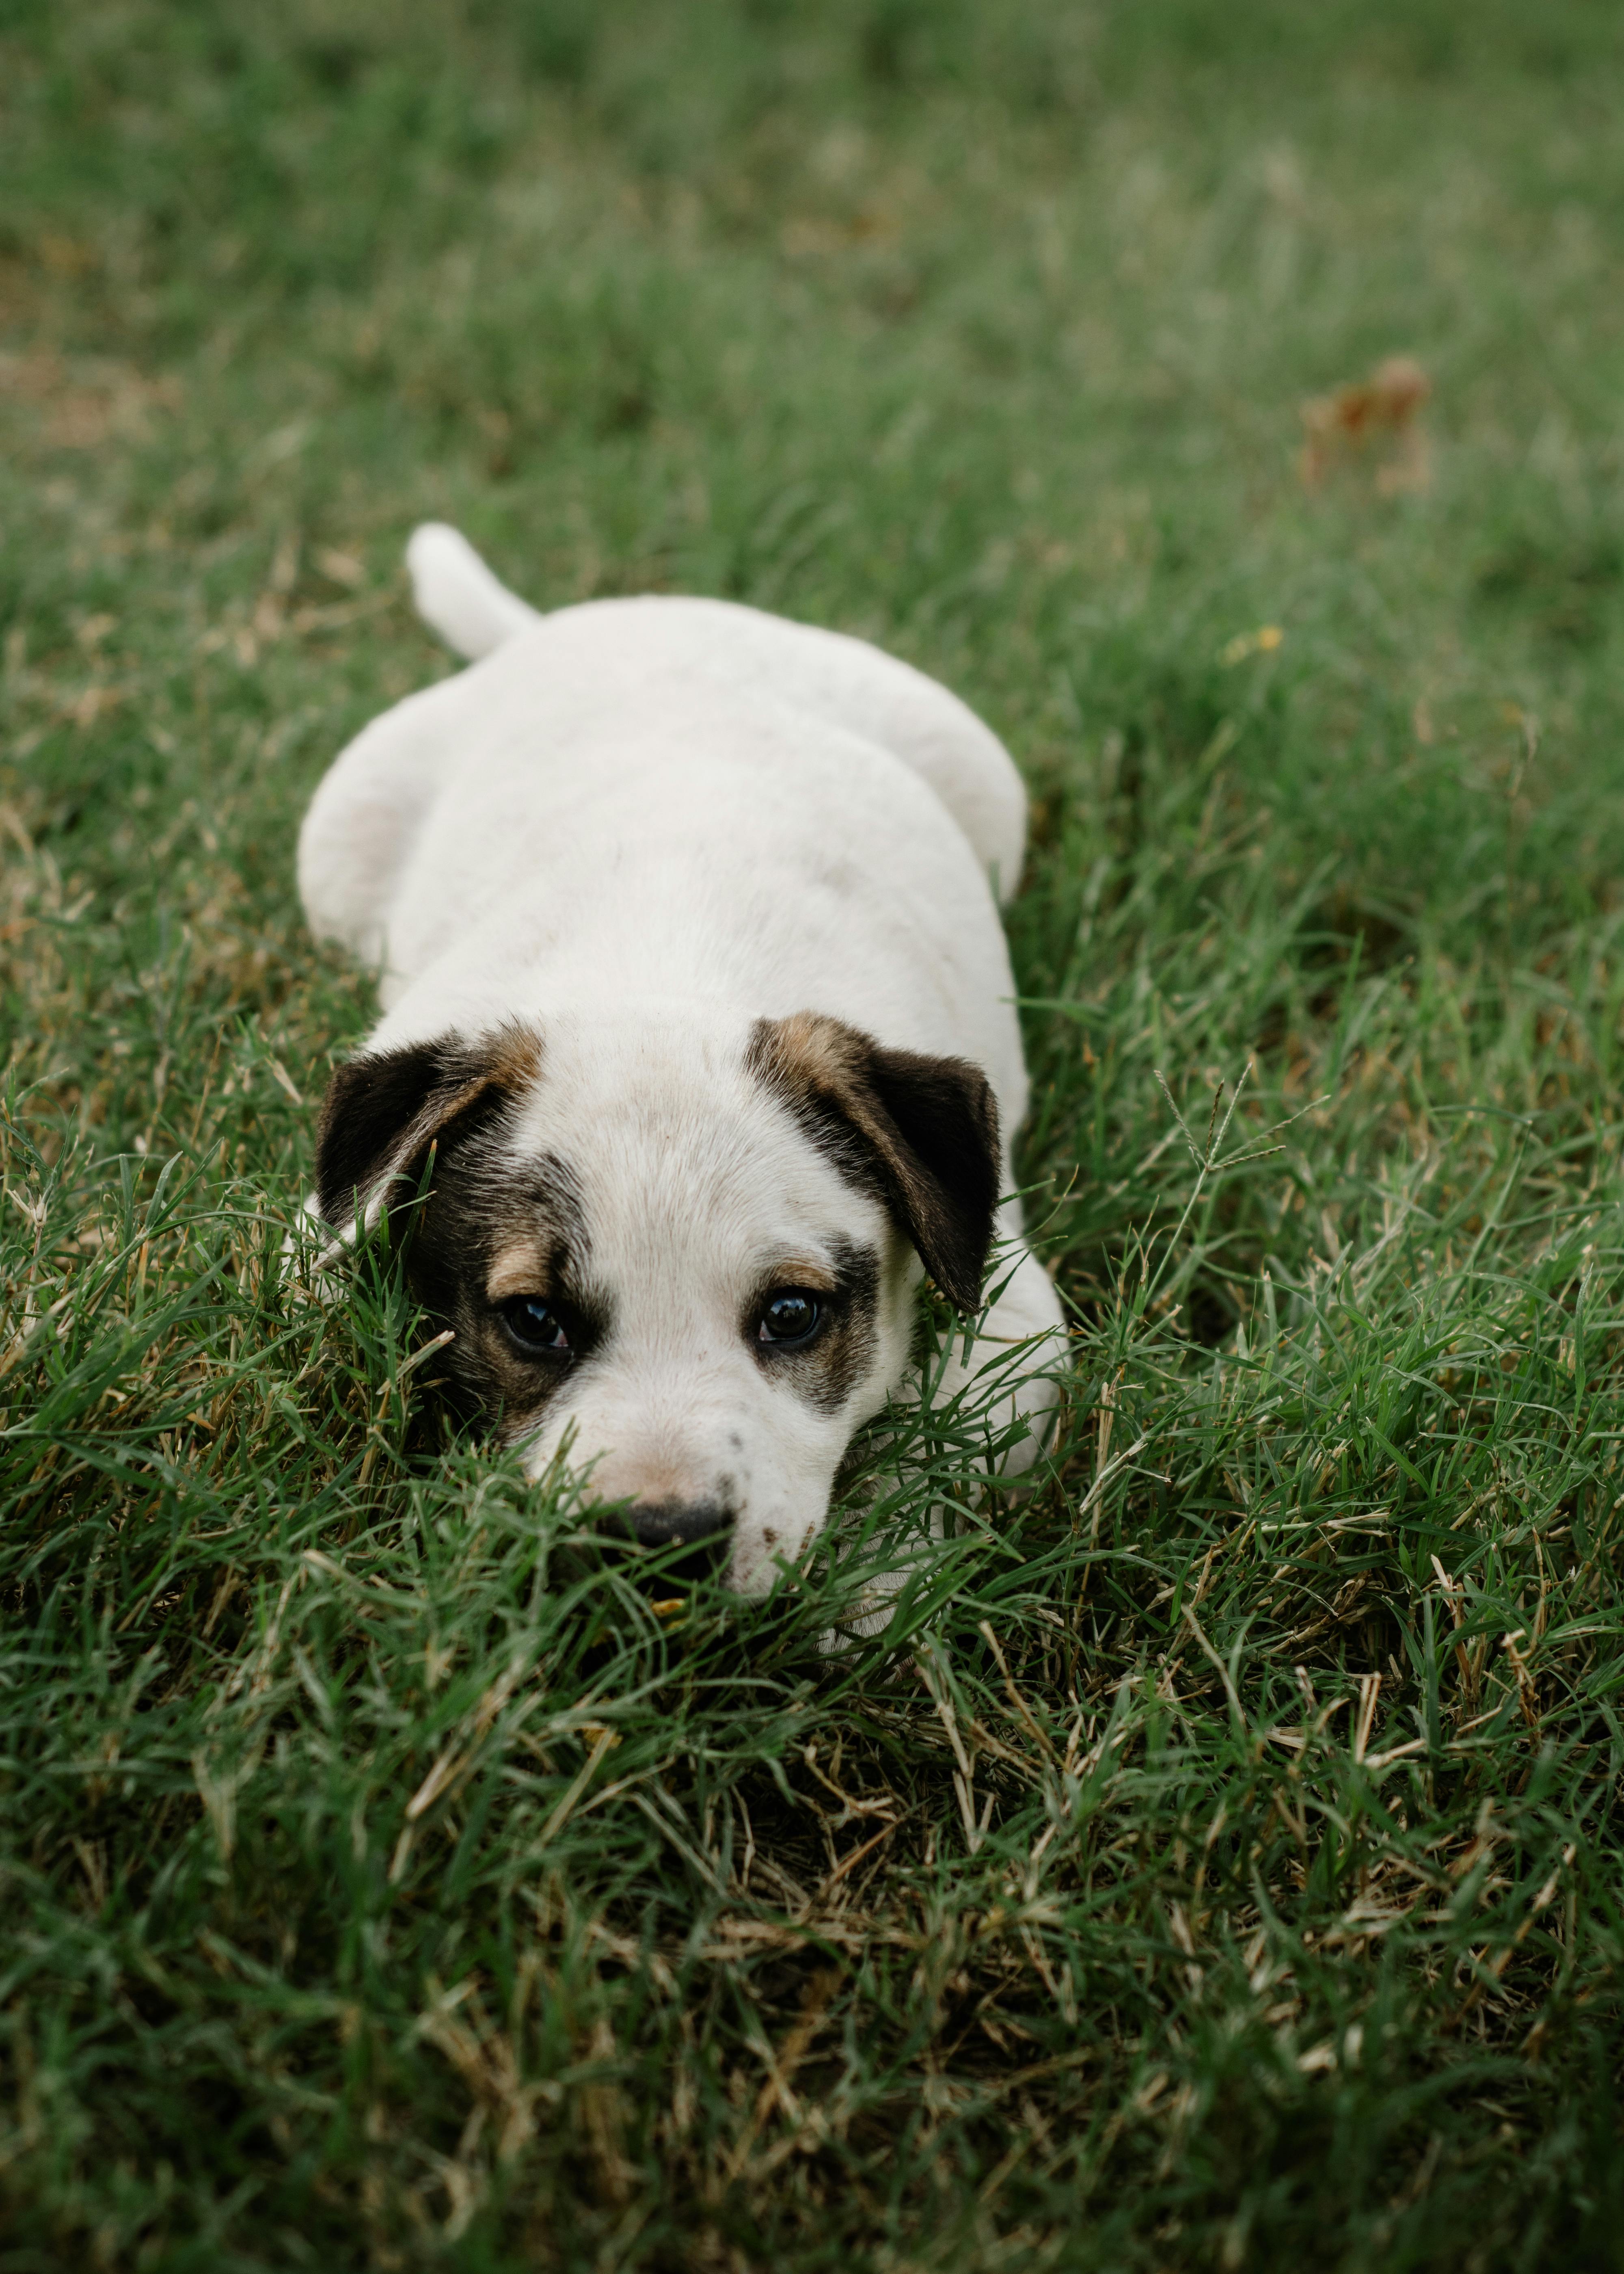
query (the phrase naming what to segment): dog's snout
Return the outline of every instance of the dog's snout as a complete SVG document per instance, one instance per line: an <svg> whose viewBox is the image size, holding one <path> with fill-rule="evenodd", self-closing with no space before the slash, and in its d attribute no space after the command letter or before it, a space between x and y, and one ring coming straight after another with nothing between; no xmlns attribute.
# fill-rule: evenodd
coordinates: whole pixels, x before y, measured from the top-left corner
<svg viewBox="0 0 1624 2274"><path fill-rule="evenodd" d="M734 1520L733 1510L718 1502L665 1501L635 1502L609 1520L609 1529L648 1549L680 1548L685 1551L677 1561L663 1563L666 1577L691 1583L722 1571L731 1554Z"/></svg>
<svg viewBox="0 0 1624 2274"><path fill-rule="evenodd" d="M731 1510L715 1502L688 1503L668 1502L635 1504L628 1512L633 1536L644 1547L661 1547L669 1545L701 1546L709 1542L714 1550L722 1545L734 1521Z"/></svg>

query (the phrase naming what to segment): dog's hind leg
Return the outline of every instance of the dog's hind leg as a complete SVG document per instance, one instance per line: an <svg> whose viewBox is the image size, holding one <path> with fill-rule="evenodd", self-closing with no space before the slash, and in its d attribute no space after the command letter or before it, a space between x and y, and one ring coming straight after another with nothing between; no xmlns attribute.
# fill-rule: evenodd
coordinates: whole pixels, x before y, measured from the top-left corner
<svg viewBox="0 0 1624 2274"><path fill-rule="evenodd" d="M300 831L297 858L298 886L307 919L316 937L341 944L363 964L376 968L382 963L389 907L405 862L443 773L447 751L455 748L455 721L462 702L462 674L408 697L370 724L339 754L315 793Z"/></svg>
<svg viewBox="0 0 1624 2274"><path fill-rule="evenodd" d="M421 616L456 652L470 661L484 657L515 635L542 621L540 614L504 587L462 534L443 523L420 524L409 541L406 558L417 606Z"/></svg>
<svg viewBox="0 0 1624 2274"><path fill-rule="evenodd" d="M300 833L298 881L309 922L317 937L340 942L364 963L376 966L382 957L389 904L424 815L439 787L447 757L456 748L456 716L463 701L460 675L407 698L373 721L342 752L316 792ZM444 524L426 523L414 531L406 553L419 614L463 657L476 660L543 618L500 584L460 533Z"/></svg>

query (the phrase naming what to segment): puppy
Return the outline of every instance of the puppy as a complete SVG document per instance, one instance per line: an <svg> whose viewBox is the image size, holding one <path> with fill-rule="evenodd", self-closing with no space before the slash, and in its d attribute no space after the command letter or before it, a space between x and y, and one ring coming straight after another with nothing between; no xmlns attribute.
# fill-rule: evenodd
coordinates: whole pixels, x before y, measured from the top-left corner
<svg viewBox="0 0 1624 2274"><path fill-rule="evenodd" d="M319 787L299 838L299 886L312 930L378 969L381 1015L362 1052L335 1073L321 1114L315 1209L339 1239L411 1202L408 1270L429 1313L455 1333L447 1354L461 1401L492 1412L534 1476L562 1452L641 1542L677 1543L742 1596L763 1594L824 1525L836 1473L855 1433L909 1377L922 1273L964 1314L976 1314L995 1239L996 1299L937 1393L948 1397L1012 1346L1032 1356L1004 1417L1027 1424L1007 1467L1034 1457L1056 1394L1041 1368L1060 1347L1061 1312L1051 1282L1022 1241L1008 1145L1026 1109L1026 1081L998 903L1019 882L1026 817L1023 786L1003 745L955 697L860 641L711 599L657 597L598 601L540 615L504 589L455 531L419 528L407 553L420 613L473 666L398 704L350 743Z"/></svg>

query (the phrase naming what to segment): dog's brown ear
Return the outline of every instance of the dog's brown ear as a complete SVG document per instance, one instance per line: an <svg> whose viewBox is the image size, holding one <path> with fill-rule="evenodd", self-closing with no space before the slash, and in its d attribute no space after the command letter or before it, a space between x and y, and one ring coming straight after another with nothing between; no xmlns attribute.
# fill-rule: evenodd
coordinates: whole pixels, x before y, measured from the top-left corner
<svg viewBox="0 0 1624 2274"><path fill-rule="evenodd" d="M540 1041L530 1029L514 1024L472 1042L453 1035L355 1058L335 1072L324 1099L317 1150L317 1200L322 1217L343 1237L352 1231L357 1218L370 1226L394 1196L408 1198L430 1144L515 1094L539 1067Z"/></svg>
<svg viewBox="0 0 1624 2274"><path fill-rule="evenodd" d="M996 1103L984 1073L966 1061L886 1048L859 1030L831 1017L805 1012L780 1020L761 1020L753 1030L748 1062L853 1180L871 1189L890 1206L942 1292L961 1313L976 1311L994 1226L1001 1162Z"/></svg>

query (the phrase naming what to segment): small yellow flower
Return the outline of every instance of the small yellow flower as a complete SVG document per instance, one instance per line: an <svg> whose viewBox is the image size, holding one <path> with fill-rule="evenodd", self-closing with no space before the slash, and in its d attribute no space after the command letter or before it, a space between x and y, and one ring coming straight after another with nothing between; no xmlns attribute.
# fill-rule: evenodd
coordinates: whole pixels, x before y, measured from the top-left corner
<svg viewBox="0 0 1624 2274"><path fill-rule="evenodd" d="M1284 636L1283 629L1274 624L1266 624L1252 631L1235 636L1221 651L1220 660L1224 666L1230 666L1254 654L1274 652L1282 645Z"/></svg>

